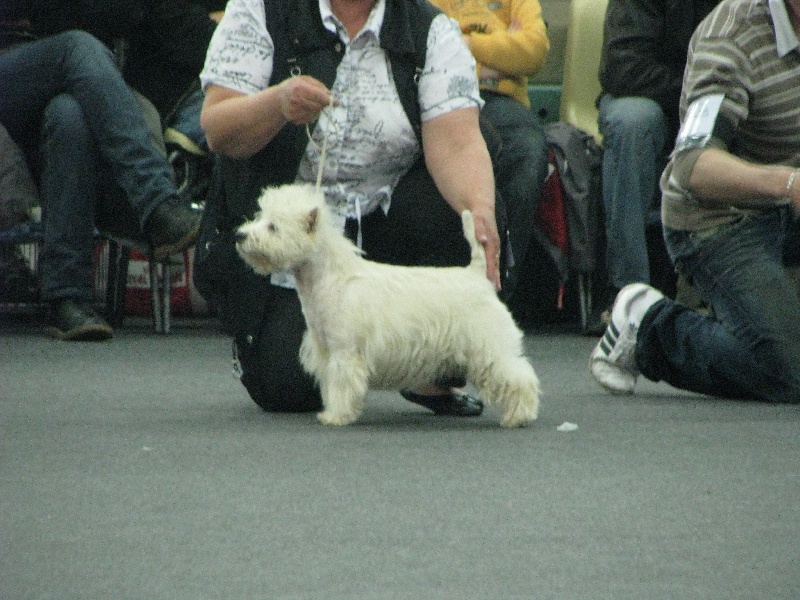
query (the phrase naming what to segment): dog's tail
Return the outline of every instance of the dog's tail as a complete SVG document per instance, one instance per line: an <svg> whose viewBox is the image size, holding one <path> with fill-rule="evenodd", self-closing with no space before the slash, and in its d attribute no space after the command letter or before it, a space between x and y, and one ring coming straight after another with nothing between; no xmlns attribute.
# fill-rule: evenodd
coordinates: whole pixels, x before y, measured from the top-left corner
<svg viewBox="0 0 800 600"><path fill-rule="evenodd" d="M471 211L465 209L461 214L463 231L471 249L471 256L470 267L478 269L483 273L486 271L487 265L484 247L478 241L475 234L474 220Z"/></svg>

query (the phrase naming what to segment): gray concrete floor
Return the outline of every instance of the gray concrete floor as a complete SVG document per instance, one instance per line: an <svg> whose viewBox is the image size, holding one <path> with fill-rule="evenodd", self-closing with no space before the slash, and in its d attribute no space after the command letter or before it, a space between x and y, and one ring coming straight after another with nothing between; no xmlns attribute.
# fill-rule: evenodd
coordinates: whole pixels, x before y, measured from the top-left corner
<svg viewBox="0 0 800 600"><path fill-rule="evenodd" d="M606 396L590 379L585 368L594 339L562 333L531 333L525 343L545 388L540 419L526 430L501 430L492 409L477 419L437 418L389 393L372 393L363 420L347 428L325 429L310 415L274 415L260 412L230 373L230 342L210 321L180 321L169 336L154 335L144 323L129 322L108 344L66 343L50 340L29 324L5 320L0 335L0 597L4 599L336 599L340 598L479 599L800 599L800 407L724 401L679 392L666 385L642 382L635 397ZM557 431L564 421L578 424L576 432Z"/></svg>

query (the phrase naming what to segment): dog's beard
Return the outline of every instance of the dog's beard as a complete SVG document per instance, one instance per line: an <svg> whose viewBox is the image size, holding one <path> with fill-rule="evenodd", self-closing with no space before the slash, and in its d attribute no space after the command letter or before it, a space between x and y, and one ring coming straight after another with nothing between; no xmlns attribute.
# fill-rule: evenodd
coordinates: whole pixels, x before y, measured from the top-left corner
<svg viewBox="0 0 800 600"><path fill-rule="evenodd" d="M241 247L241 245L237 244L236 248L239 255L247 265L251 267L256 274L263 275L268 275L281 270L278 266L273 263L263 254L246 250Z"/></svg>

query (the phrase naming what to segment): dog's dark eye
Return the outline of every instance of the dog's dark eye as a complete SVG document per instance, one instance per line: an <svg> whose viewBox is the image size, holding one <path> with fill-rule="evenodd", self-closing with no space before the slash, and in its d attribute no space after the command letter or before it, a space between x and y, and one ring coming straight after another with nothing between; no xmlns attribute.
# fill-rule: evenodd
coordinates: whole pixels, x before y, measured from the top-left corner
<svg viewBox="0 0 800 600"><path fill-rule="evenodd" d="M277 232L277 228L275 224L273 223L269 223L267 227L268 231L271 233L275 233Z"/></svg>

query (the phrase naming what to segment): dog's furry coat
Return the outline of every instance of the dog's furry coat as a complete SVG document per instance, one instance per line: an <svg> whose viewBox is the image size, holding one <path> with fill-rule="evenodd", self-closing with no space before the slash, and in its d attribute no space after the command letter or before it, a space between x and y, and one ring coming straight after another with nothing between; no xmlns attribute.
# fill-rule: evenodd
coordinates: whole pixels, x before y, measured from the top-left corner
<svg viewBox="0 0 800 600"><path fill-rule="evenodd" d="M242 258L260 275L290 269L294 274L307 328L299 354L303 368L316 378L320 386L324 409L318 416L322 423L341 425L354 422L363 410L367 389L401 390L414 388L444 377L463 375L476 386L485 401L499 406L503 414L501 424L508 427L524 425L537 417L540 382L522 351L522 334L486 276L486 261L483 247L476 240L471 212L462 213L463 231L471 247L471 263L466 267L405 267L382 264L363 259L360 250L334 227L323 196L311 186L292 185L266 189L259 200L260 211L254 220L242 225L237 233L237 249Z"/></svg>

